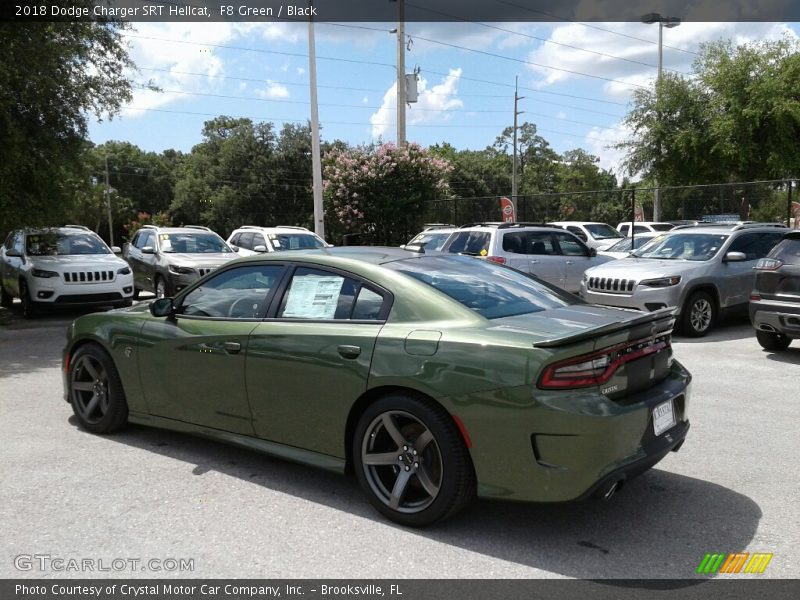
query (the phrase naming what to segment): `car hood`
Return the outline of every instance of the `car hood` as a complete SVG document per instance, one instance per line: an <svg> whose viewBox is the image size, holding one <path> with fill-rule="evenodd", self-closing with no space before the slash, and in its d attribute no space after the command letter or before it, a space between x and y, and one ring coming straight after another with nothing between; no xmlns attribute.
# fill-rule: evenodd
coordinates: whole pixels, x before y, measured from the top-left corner
<svg viewBox="0 0 800 600"><path fill-rule="evenodd" d="M638 280L678 275L708 265L707 261L665 260L635 258L631 257L617 260L613 260L598 266L586 270L586 277L599 277L622 278L630 280Z"/></svg>
<svg viewBox="0 0 800 600"><path fill-rule="evenodd" d="M176 265L187 266L191 267L200 265L205 266L218 266L226 263L238 257L237 252L223 254L219 253L207 253L209 254L199 253L192 254L186 253L165 253L164 255L169 262Z"/></svg>
<svg viewBox="0 0 800 600"><path fill-rule="evenodd" d="M593 246L594 246L596 250L600 251L601 250L605 250L609 248L619 242L621 238L611 238L609 239L595 239Z"/></svg>
<svg viewBox="0 0 800 600"><path fill-rule="evenodd" d="M66 269L95 270L101 268L122 268L128 266L124 260L112 254L106 255L64 255L27 257L34 266L44 269L56 270L60 267Z"/></svg>

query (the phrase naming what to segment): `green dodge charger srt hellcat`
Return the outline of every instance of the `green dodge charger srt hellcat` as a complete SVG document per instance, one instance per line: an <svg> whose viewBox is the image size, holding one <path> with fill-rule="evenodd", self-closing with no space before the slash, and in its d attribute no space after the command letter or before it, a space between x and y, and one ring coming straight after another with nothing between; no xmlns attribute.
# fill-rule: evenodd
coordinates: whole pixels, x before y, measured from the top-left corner
<svg viewBox="0 0 800 600"><path fill-rule="evenodd" d="M475 496L528 501L566 501L594 495L610 497L620 482L649 468L683 443L689 427L687 405L691 376L672 356L670 335L674 320L670 311L648 313L591 305L517 270L469 257L424 255L393 248L348 247L260 255L230 262L176 295L132 308L80 317L70 326L63 361L65 393L84 429L107 434L130 422L199 434L299 462L355 474L371 503L388 518L406 525L425 525L454 514Z"/></svg>

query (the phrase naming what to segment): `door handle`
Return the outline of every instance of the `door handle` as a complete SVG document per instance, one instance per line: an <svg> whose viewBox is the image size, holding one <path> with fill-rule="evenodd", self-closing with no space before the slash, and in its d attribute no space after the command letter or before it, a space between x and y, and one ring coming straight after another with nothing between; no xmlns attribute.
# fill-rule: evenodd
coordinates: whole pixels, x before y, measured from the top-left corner
<svg viewBox="0 0 800 600"><path fill-rule="evenodd" d="M357 358L361 354L361 349L359 346L349 345L339 345L337 349L339 354L344 358L353 359Z"/></svg>
<svg viewBox="0 0 800 600"><path fill-rule="evenodd" d="M222 346L226 353L231 354L237 354L241 349L241 344L238 342L227 341L222 344Z"/></svg>

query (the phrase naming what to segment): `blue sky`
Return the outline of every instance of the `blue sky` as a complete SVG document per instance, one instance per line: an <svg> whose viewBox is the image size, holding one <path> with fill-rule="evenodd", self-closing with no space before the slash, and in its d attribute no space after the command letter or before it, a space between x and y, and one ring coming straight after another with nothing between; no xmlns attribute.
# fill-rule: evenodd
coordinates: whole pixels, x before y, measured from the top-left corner
<svg viewBox="0 0 800 600"><path fill-rule="evenodd" d="M602 166L621 172L621 154L609 146L629 135L621 123L634 90L653 85L656 75L658 27L638 23L406 23L410 51L406 53L407 72L420 68L419 101L407 110L407 138L425 146L446 141L459 149L481 149L491 144L503 128L512 124L514 79L519 76L521 121L532 121L557 152L580 147L600 157ZM186 151L201 141L202 122L221 114L273 121L279 129L283 121L304 122L310 117L307 25L298 23L219 23L135 23L127 35L132 57L141 71L133 76L137 82L154 81L164 92L137 89L131 102L119 117L90 125L91 141L124 140L154 152L171 148ZM353 144L395 139L395 82L396 36L388 32L395 23L315 24L319 109L323 140L341 139ZM731 38L738 43L798 34L797 24L765 23L683 23L677 28L664 30L664 69L688 74L701 42Z"/></svg>

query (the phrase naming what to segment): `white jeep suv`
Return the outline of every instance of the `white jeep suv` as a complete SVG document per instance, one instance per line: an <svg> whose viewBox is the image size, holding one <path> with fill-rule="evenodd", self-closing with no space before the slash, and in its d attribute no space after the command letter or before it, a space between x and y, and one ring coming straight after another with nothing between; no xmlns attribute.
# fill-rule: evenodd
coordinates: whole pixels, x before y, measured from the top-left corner
<svg viewBox="0 0 800 600"><path fill-rule="evenodd" d="M115 255L119 248L110 249L98 235L83 226L70 225L62 227L16 230L10 233L0 251L0 304L9 308L15 296L21 299L24 318L32 318L41 308L63 306L130 306L132 302L133 280L131 269L125 261Z"/></svg>
<svg viewBox="0 0 800 600"><path fill-rule="evenodd" d="M233 231L227 240L228 244L239 248L239 256L248 256L263 252L269 252L300 249L320 248L330 246L315 233L303 227L289 226L263 227L259 226L245 225Z"/></svg>
<svg viewBox="0 0 800 600"><path fill-rule="evenodd" d="M574 235L558 226L527 223L482 223L462 227L453 231L442 248L442 252L470 255L513 267L521 271L532 274L543 280L569 292L578 293L584 270L614 259L603 256L598 256L596 250L588 247Z"/></svg>

